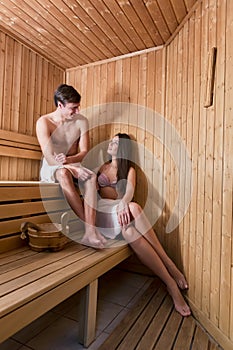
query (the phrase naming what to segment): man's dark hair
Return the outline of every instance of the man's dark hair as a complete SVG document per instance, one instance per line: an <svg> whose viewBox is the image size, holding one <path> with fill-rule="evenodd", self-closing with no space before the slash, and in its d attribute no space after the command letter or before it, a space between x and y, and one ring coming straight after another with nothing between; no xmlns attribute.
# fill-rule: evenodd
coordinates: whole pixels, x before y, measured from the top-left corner
<svg viewBox="0 0 233 350"><path fill-rule="evenodd" d="M66 84L63 84L59 85L54 94L54 102L57 108L58 104L58 102L61 102L64 106L68 103L80 103L81 97L81 96L74 87L71 86Z"/></svg>

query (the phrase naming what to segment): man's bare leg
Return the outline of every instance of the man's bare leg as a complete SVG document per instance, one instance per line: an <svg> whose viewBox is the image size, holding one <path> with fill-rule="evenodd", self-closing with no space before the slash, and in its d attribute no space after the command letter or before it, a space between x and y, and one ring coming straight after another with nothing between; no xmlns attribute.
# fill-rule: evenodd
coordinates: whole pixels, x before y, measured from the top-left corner
<svg viewBox="0 0 233 350"><path fill-rule="evenodd" d="M76 175L78 179L78 169L76 173L74 165L72 168L72 174L68 167L64 168L58 169L56 173L56 177L63 191L65 197L70 206L77 216L84 222L85 226L85 232L81 242L86 245L97 248L104 248L105 238L97 231L95 227L96 199L96 177L94 173L89 179L87 179L84 183L85 192L84 205L77 191L73 181L73 176Z"/></svg>
<svg viewBox="0 0 233 350"><path fill-rule="evenodd" d="M94 173L85 181L83 181L84 187L84 208L82 202L75 188L73 180L73 176L79 180L79 168L73 165L67 165L66 167L58 170L56 176L63 190L63 192L67 200L71 207L74 211L80 218L85 224L85 232L83 237L81 243L92 247L100 249L104 248L104 244L106 243L106 239L98 232L95 226L96 210L96 200L97 196L96 187L96 176Z"/></svg>
<svg viewBox="0 0 233 350"><path fill-rule="evenodd" d="M56 171L56 178L60 185L62 189L64 195L67 201L71 208L80 219L84 222L85 220L83 204L74 184L72 175L70 171L64 168L61 168Z"/></svg>
<svg viewBox="0 0 233 350"><path fill-rule="evenodd" d="M104 248L104 244L106 243L106 239L100 234L96 228L95 224L96 220L97 193L96 188L96 176L94 173L88 180L84 182L84 193L85 191L84 200L84 205L85 223L85 227L86 227L84 236L83 237L81 242L86 245L91 246L97 248Z"/></svg>

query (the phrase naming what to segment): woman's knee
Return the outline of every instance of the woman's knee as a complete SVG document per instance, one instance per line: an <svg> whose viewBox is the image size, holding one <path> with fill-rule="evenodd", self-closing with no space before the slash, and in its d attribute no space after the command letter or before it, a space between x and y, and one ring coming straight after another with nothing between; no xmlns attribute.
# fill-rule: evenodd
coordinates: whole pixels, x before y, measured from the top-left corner
<svg viewBox="0 0 233 350"><path fill-rule="evenodd" d="M141 206L138 203L134 202L130 202L129 205L129 209L131 213L134 218L141 214L142 210Z"/></svg>
<svg viewBox="0 0 233 350"><path fill-rule="evenodd" d="M132 224L127 227L128 228L123 228L122 231L122 235L126 241L126 242L131 243L138 239L139 237L140 239L140 235Z"/></svg>

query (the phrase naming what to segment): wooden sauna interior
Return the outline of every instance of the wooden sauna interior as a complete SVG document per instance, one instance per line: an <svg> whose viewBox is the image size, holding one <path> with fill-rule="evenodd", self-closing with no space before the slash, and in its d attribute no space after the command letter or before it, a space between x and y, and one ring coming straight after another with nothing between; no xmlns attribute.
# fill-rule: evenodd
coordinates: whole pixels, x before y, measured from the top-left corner
<svg viewBox="0 0 233 350"><path fill-rule="evenodd" d="M158 200L164 200L163 210L155 225L159 238L169 254L184 272L189 282L188 300L195 316L224 349L233 349L233 253L232 230L232 185L233 69L233 0L24 0L5 0L0 3L0 179L12 181L38 180L40 161L36 155L33 159L33 150L38 148L35 132L35 123L39 116L53 110L53 92L59 84L65 82L74 86L82 94L81 109L92 117L94 112L96 125L90 131L92 147L121 131L132 133L144 151L140 156L140 173L136 198L143 204L159 193ZM185 198L191 190L191 199L184 217L170 233L166 233L166 226L177 200L182 200L179 191ZM182 172L166 145L175 142L168 126L173 126L184 146L191 163L191 173L188 172L188 162L180 155L178 159ZM137 105L136 113L119 113L117 120L110 118L106 105ZM163 124L157 122L156 114L162 116ZM154 118L148 118L148 110L153 112ZM150 209L153 216L156 205L151 205ZM147 191L149 182L153 191Z"/></svg>

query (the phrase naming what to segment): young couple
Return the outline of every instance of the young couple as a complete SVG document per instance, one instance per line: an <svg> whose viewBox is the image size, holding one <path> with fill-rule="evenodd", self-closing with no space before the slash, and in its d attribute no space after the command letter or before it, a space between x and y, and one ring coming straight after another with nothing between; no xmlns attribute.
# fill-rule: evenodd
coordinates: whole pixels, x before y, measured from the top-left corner
<svg viewBox="0 0 233 350"><path fill-rule="evenodd" d="M38 139L44 156L41 171L41 180L49 182L59 182L67 201L73 210L85 224L85 233L81 243L97 248L104 248L106 237L115 238L120 232L144 265L150 268L166 285L175 305L176 310L183 316L189 316L191 312L179 289L187 289L188 285L184 276L165 252L139 204L132 202L136 180L135 170L130 161L131 143L129 135L120 133L114 136L110 142L107 150L110 160L101 166L97 174L88 169L81 166L81 162L89 150L88 120L79 113L81 95L72 87L62 83L56 90L54 96L56 111L38 118L36 127ZM82 181L84 188L84 201L83 203L75 188L75 179ZM96 183L98 191L99 200L97 201Z"/></svg>

